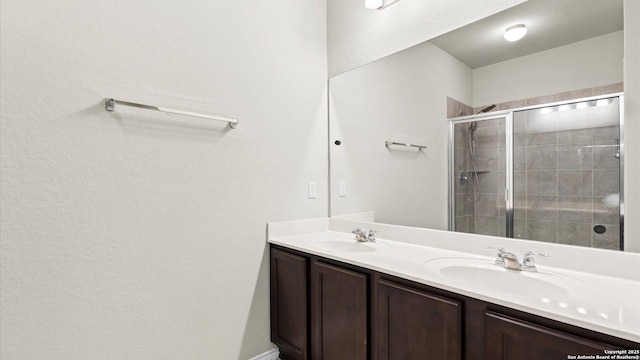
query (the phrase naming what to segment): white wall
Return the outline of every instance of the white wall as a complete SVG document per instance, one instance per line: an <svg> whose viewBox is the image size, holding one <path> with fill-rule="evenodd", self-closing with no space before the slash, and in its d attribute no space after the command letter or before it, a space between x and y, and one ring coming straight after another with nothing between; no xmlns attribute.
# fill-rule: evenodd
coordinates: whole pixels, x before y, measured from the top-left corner
<svg viewBox="0 0 640 360"><path fill-rule="evenodd" d="M447 229L447 131L446 97L450 96L466 103L471 103L471 69L429 42L421 44L330 79L330 97L332 216L374 210L377 222L442 229ZM394 146L387 150L384 145L386 140L428 145L427 149L420 151ZM347 197L340 197L338 193L340 181L347 182ZM342 140L340 147L334 144L334 140Z"/></svg>
<svg viewBox="0 0 640 360"><path fill-rule="evenodd" d="M609 34L494 64L479 68L473 69L473 106L480 106L553 94L569 91L623 82L623 54L624 38L623 31Z"/></svg>
<svg viewBox="0 0 640 360"><path fill-rule="evenodd" d="M640 19L640 1L634 0L624 0L625 28L624 32L625 40L624 48L625 56L624 80L625 84L625 172L624 177L625 185L625 204L626 208L625 219L625 243L628 251L640 252L640 188L638 180L640 176L640 23L636 20Z"/></svg>
<svg viewBox="0 0 640 360"><path fill-rule="evenodd" d="M326 93L326 4L324 0L260 2L242 0L133 2L124 0L44 2L3 0L1 4L1 251L0 359L246 359L273 348L269 340L268 260L265 241L266 221L327 216ZM240 118L238 129L224 132L220 124L122 107L115 113L106 113L102 102L105 95L183 109ZM307 200L307 181L318 181L318 199Z"/></svg>
<svg viewBox="0 0 640 360"><path fill-rule="evenodd" d="M328 33L329 75L334 76L407 48L526 1L527 0L431 0L427 1L405 0L384 0L391 5L381 10L369 10L364 7L364 0L328 0Z"/></svg>

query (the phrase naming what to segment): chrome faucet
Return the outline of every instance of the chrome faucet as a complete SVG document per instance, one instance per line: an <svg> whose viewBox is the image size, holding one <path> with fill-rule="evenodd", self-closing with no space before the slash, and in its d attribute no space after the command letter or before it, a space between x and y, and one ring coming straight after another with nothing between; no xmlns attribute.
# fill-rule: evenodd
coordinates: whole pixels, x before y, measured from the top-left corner
<svg viewBox="0 0 640 360"><path fill-rule="evenodd" d="M355 240L359 241L360 242L373 242L377 241L375 236L376 232L375 230L371 230L367 233L360 228L357 228L351 231L353 232L351 233L355 234Z"/></svg>
<svg viewBox="0 0 640 360"><path fill-rule="evenodd" d="M495 264L503 267L507 269L516 270L521 270L520 264L516 255L510 252L507 252L504 248L500 247L490 247L486 248L488 249L498 250L496 261L495 259Z"/></svg>
<svg viewBox="0 0 640 360"><path fill-rule="evenodd" d="M357 240L359 242L366 242L367 240L367 234L360 228L356 228L352 230L352 233L355 234L355 240Z"/></svg>
<svg viewBox="0 0 640 360"><path fill-rule="evenodd" d="M504 248L500 247L490 247L486 248L488 249L498 250L496 261L495 259L495 264L510 270L527 271L536 272L537 270L535 265L534 256L543 257L549 257L549 255L533 253L534 252L529 251L524 255L522 263L519 262L517 256L511 252L507 252Z"/></svg>
<svg viewBox="0 0 640 360"><path fill-rule="evenodd" d="M376 235L375 237L376 231L371 229L370 229L368 233L367 238L366 238L368 242L375 242L376 240Z"/></svg>
<svg viewBox="0 0 640 360"><path fill-rule="evenodd" d="M534 253L530 251L529 251L524 255L523 260L521 266L521 270L526 271L536 272L537 270L535 263L534 256L541 257L549 257L549 255L537 253Z"/></svg>

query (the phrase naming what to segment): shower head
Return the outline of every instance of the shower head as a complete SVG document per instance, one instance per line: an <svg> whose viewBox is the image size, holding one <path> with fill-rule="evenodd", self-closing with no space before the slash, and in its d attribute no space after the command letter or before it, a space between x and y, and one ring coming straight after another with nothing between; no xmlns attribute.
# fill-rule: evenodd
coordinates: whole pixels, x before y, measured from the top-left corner
<svg viewBox="0 0 640 360"><path fill-rule="evenodd" d="M490 105L482 109L475 114L485 113L495 108L496 106L497 105L493 104L491 105Z"/></svg>
<svg viewBox="0 0 640 360"><path fill-rule="evenodd" d="M472 122L471 122L469 126L469 130L473 132L476 131L477 127L477 123L478 122L474 121Z"/></svg>

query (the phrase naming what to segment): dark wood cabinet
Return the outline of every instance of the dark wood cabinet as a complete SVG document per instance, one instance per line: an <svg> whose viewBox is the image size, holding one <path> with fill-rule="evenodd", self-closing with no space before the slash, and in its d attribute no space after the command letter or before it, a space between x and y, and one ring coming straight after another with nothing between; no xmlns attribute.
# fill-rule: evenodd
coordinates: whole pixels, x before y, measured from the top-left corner
<svg viewBox="0 0 640 360"><path fill-rule="evenodd" d="M385 280L378 280L377 284L375 327L374 333L376 337L375 345L376 349L374 359L379 360L417 360L430 359L457 360L461 359L461 348L462 340L461 336L462 320L461 306L459 302L408 287Z"/></svg>
<svg viewBox="0 0 640 360"><path fill-rule="evenodd" d="M281 359L294 360L303 360L308 359L308 322L307 274L308 260L307 258L272 248L271 253L271 341L280 347Z"/></svg>
<svg viewBox="0 0 640 360"><path fill-rule="evenodd" d="M604 350L617 348L609 344L599 343L534 324L491 312L485 312L485 359L500 360L567 360L570 354L574 356L583 355L605 355Z"/></svg>
<svg viewBox="0 0 640 360"><path fill-rule="evenodd" d="M280 349L280 358L284 360L410 360L414 359L471 360L566 360L571 355L604 355L605 349L640 349L639 343L604 334L458 294L393 276L309 254L272 245L271 250L271 339Z"/></svg>
<svg viewBox="0 0 640 360"><path fill-rule="evenodd" d="M351 360L367 360L367 316L368 312L367 289L367 275L318 261L313 261L311 268L311 325L312 343L311 347L312 359Z"/></svg>

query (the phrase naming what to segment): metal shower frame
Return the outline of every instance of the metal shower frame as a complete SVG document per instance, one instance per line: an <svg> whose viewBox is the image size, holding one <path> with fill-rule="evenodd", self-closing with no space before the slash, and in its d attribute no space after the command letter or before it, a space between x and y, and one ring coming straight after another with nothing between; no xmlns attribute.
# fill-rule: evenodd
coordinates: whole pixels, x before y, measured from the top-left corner
<svg viewBox="0 0 640 360"><path fill-rule="evenodd" d="M613 98L619 98L619 149L620 153L619 162L619 199L620 241L620 250L624 250L624 142L624 93L613 93L609 94L542 104L492 112L458 117L449 119L448 136L448 165L449 173L448 190L449 198L448 227L449 231L455 231L455 183L456 179L455 172L455 125L477 121L494 120L504 120L505 132L505 165L506 181L505 198L506 238L513 238L514 234L513 226L514 222L513 175L513 155L514 151L513 134L513 116L515 112L524 111L575 103Z"/></svg>

